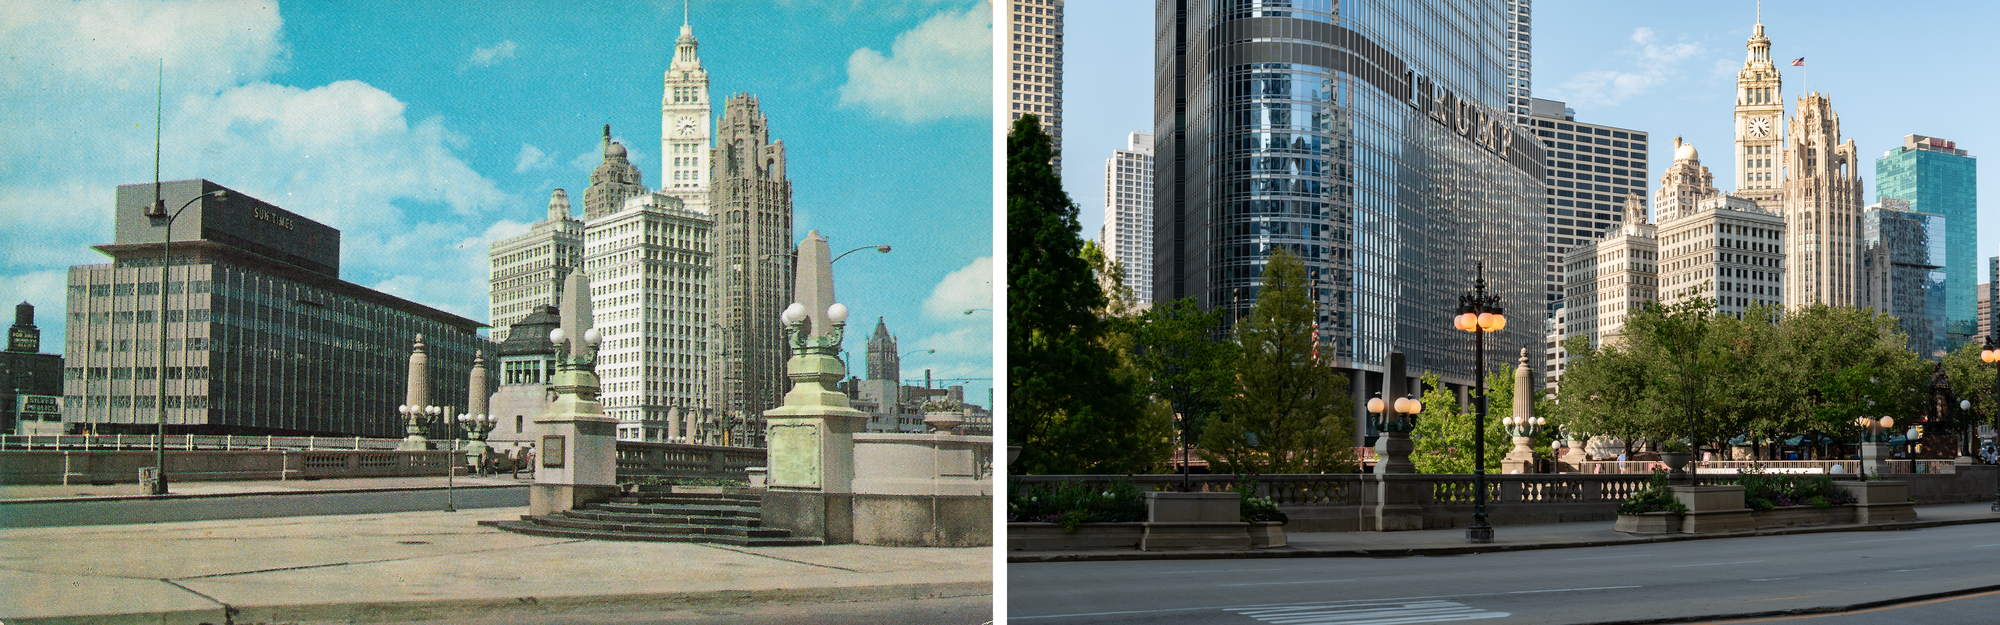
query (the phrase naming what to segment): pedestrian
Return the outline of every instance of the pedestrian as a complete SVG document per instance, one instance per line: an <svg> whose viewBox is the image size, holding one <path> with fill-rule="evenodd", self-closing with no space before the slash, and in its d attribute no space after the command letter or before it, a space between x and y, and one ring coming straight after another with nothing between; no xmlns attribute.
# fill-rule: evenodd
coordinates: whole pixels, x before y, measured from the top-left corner
<svg viewBox="0 0 2000 625"><path fill-rule="evenodd" d="M1625 472L1627 457L1627 452L1621 451L1617 457L1618 467L1621 474Z"/></svg>

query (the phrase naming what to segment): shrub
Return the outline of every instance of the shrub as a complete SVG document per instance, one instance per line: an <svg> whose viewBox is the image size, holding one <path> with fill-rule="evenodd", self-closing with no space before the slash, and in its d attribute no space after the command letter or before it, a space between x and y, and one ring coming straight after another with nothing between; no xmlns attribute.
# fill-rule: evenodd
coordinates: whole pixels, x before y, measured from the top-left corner
<svg viewBox="0 0 2000 625"><path fill-rule="evenodd" d="M1668 490L1668 473L1661 470L1655 470L1652 474L1648 487L1635 493L1622 502L1617 510L1617 514L1640 514L1653 512L1668 511L1683 515L1689 511L1685 505L1675 500Z"/></svg>
<svg viewBox="0 0 2000 625"><path fill-rule="evenodd" d="M1753 467L1740 473L1735 481L1744 488L1745 508L1761 511L1766 511L1778 506L1811 505L1818 507L1855 503L1853 497L1835 486L1830 476L1821 475L1769 474Z"/></svg>
<svg viewBox="0 0 2000 625"><path fill-rule="evenodd" d="M1146 511L1141 492L1137 486L1126 480L1119 480L1100 487L1081 482L1066 482L1050 485L1028 486L1016 483L1009 487L1008 522L1044 522L1060 524L1068 531L1074 531L1084 523L1145 521Z"/></svg>

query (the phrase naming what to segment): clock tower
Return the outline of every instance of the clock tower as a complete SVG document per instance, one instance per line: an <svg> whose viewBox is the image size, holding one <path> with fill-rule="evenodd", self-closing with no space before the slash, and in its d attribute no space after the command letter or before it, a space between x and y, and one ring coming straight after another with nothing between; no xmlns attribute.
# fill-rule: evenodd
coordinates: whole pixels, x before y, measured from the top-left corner
<svg viewBox="0 0 2000 625"><path fill-rule="evenodd" d="M680 198L685 208L700 213L708 213L710 188L712 119L708 93L708 77L697 54L698 43L685 19L677 41L676 53L665 75L662 108L662 169L658 193Z"/></svg>
<svg viewBox="0 0 2000 625"><path fill-rule="evenodd" d="M1768 209L1774 210L1781 205L1783 169L1778 165L1783 146L1782 118L1784 112L1781 74L1770 57L1770 40L1765 36L1760 17L1747 44L1747 58L1739 74L1735 110L1735 149L1733 153L1737 195L1755 198Z"/></svg>

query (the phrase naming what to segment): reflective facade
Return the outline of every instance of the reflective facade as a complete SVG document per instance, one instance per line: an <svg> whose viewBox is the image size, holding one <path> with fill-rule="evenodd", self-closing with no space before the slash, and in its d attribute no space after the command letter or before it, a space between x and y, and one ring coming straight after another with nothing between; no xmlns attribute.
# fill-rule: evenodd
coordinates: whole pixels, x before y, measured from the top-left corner
<svg viewBox="0 0 2000 625"><path fill-rule="evenodd" d="M1977 208L1976 159L1951 141L1919 135L1907 135L1902 146L1890 150L1876 162L1877 191L1880 198L1893 198L1907 201L1911 210L1939 216L1952 223L1960 224L1961 235L1942 241L1947 285L1944 314L1948 333L1968 337L1980 331L1975 288L1981 277L1973 226L1976 222Z"/></svg>
<svg viewBox="0 0 2000 625"><path fill-rule="evenodd" d="M1948 218L1902 209L1892 204L1869 206L1863 213L1864 305L1896 317L1902 330L1908 335L1910 348L1922 357L1935 360L1955 346L1948 340L1945 314L1947 302L1946 241Z"/></svg>
<svg viewBox="0 0 2000 625"><path fill-rule="evenodd" d="M1499 371L1525 346L1542 343L1544 300L1544 146L1512 121L1507 104L1506 35L1524 21L1501 0L1413 2L1306 0L1160 0L1156 5L1156 135L1155 302L1194 297L1203 307L1229 310L1226 321L1241 317L1254 305L1267 256L1283 246L1304 260L1319 303L1320 356L1350 375L1357 398L1379 389L1390 351L1405 352L1412 375L1434 372L1453 385L1472 382L1473 337L1450 326L1459 296L1472 288L1475 262L1484 262L1488 292L1498 292L1515 322L1488 340L1489 371Z"/></svg>

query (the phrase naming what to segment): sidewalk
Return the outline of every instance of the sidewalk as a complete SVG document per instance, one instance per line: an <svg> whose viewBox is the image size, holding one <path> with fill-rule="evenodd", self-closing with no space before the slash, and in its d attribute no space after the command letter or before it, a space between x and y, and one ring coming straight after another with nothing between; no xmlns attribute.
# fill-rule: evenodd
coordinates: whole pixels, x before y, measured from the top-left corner
<svg viewBox="0 0 2000 625"><path fill-rule="evenodd" d="M1465 542L1465 528L1393 532L1309 532L1288 534L1286 547L1251 550L1192 550L1147 552L1132 550L1008 551L1008 563L1144 560L1323 557L1367 557L1432 556L1647 543L1828 532L1901 530L1974 523L2000 523L2000 514L1993 513L1989 502L1916 507L1918 520L1910 522L1786 528L1704 534L1631 535L1613 531L1614 521L1494 526L1495 542L1476 545Z"/></svg>
<svg viewBox="0 0 2000 625"><path fill-rule="evenodd" d="M0 621L7 623L256 623L383 622L400 620L550 616L601 609L679 609L760 603L810 603L991 595L992 558L989 548L957 549L893 548L852 545L753 549L693 544L578 541L517 535L477 525L479 521L517 518L523 508L66 527L0 529Z"/></svg>
<svg viewBox="0 0 2000 625"><path fill-rule="evenodd" d="M169 483L170 496L214 496L252 494L275 494L317 492L348 492L374 490L442 489L447 487L447 478L441 475L433 477L383 477L300 480L228 481L193 481ZM0 485L0 504L31 501L107 500L151 497L136 483L105 485ZM525 486L533 483L532 475L524 472L519 480L508 476L458 476L450 479L456 488L507 486Z"/></svg>

